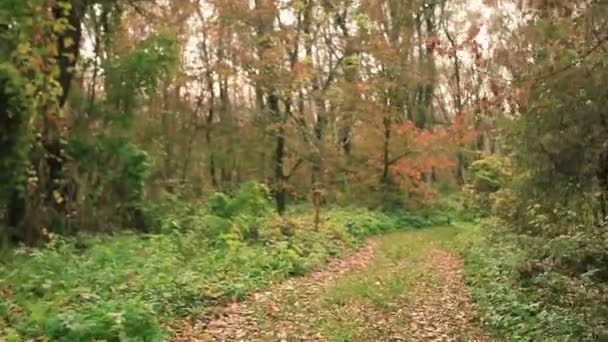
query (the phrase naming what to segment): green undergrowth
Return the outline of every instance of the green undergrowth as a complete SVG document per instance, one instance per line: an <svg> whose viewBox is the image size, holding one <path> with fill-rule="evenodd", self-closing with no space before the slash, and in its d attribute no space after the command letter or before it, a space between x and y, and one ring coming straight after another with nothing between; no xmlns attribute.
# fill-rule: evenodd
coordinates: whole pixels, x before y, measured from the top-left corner
<svg viewBox="0 0 608 342"><path fill-rule="evenodd" d="M403 228L423 226L432 220L404 213L394 215L363 209L332 209L325 212L320 229L315 229L310 211L302 210L281 218L274 213L268 192L263 186L253 183L244 185L235 195L214 194L203 204L186 204L173 197L146 207L147 214L154 222L154 234L123 233L112 235L82 235L70 238L51 236L48 245L40 249L15 248L0 264L0 340L17 341L36 339L59 341L159 341L171 336L166 324L182 317L204 315L209 308L230 300L243 298L247 293L261 289L280 279L301 275L359 245L364 237Z"/></svg>
<svg viewBox="0 0 608 342"><path fill-rule="evenodd" d="M469 287L477 308L480 321L500 340L527 341L545 340L558 341L593 341L606 339L606 325L608 317L603 298L606 289L601 289L589 279L571 277L548 268L544 269L542 264L531 264L532 255L542 249L542 246L522 240L514 235L495 235L488 226L472 226L460 235L454 245L462 253Z"/></svg>

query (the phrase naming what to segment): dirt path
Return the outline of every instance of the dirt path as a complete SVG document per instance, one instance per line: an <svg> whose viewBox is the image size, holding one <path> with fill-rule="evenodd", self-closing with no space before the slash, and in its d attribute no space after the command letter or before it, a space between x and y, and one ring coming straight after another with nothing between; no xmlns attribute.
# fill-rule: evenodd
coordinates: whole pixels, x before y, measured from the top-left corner
<svg viewBox="0 0 608 342"><path fill-rule="evenodd" d="M449 236L442 229L417 232L398 233L368 241L362 249L346 258L332 263L325 269L300 278L290 279L262 293L254 294L242 303L234 303L216 311L215 317L185 326L182 335L174 341L461 341L483 341L482 332L472 322L473 308L465 288L459 259L436 244Z"/></svg>
<svg viewBox="0 0 608 342"><path fill-rule="evenodd" d="M416 287L410 303L407 307L408 315L409 337L417 341L483 341L483 333L473 322L473 305L464 285L464 278L460 260L452 254L442 249L432 248L424 258L422 268L424 274L428 275L419 282Z"/></svg>

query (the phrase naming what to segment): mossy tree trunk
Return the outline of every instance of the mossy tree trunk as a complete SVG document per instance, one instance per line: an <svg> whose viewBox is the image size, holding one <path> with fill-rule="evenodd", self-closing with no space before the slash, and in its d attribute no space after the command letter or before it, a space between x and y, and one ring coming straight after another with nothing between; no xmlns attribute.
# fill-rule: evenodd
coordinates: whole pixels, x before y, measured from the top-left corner
<svg viewBox="0 0 608 342"><path fill-rule="evenodd" d="M3 240L12 239L23 240L30 234L21 230L22 221L26 214L25 191L26 193L26 174L28 161L29 141L29 124L30 112L25 95L25 81L21 76L18 70L9 64L0 64L0 157L0 204L0 208L4 208L5 221L6 227L2 229L3 224L0 224L0 236Z"/></svg>

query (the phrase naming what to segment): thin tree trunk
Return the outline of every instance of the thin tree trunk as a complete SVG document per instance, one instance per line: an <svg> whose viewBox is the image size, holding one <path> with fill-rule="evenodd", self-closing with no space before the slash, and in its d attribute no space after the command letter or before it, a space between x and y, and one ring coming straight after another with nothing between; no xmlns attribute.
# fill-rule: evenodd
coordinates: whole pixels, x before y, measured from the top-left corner
<svg viewBox="0 0 608 342"><path fill-rule="evenodd" d="M275 135L274 162L274 194L277 211L280 215L284 214L286 207L287 196L284 171L285 151L285 145L286 141L284 124L281 119L279 104L279 98L273 90L268 97L267 101L270 114L278 124L277 131Z"/></svg>
<svg viewBox="0 0 608 342"><path fill-rule="evenodd" d="M385 116L383 120L384 133L383 156L383 168L381 181L384 186L388 186L390 182L390 163L391 165L390 158L390 151L391 129L391 119L389 116Z"/></svg>

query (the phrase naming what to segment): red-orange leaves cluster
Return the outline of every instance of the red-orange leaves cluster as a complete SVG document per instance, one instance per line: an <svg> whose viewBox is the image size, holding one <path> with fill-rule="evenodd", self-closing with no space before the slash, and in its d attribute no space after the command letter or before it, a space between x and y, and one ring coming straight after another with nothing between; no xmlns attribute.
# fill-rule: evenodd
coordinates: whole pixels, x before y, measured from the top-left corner
<svg viewBox="0 0 608 342"><path fill-rule="evenodd" d="M465 120L465 115L459 115L451 126L432 129L418 129L413 122L409 121L399 126L395 131L397 135L395 139L399 146L391 156L390 172L393 178L408 194L405 200L412 205L416 203L427 203L436 197L434 191L425 180L428 176L434 178L452 173L457 166L458 152L463 145L473 140L476 136L471 124Z"/></svg>
<svg viewBox="0 0 608 342"><path fill-rule="evenodd" d="M474 127L473 119L473 115L467 114L461 112L457 113L453 123L448 129L448 135L453 139L452 142L455 146L453 147L462 146L474 142L477 137L479 133Z"/></svg>
<svg viewBox="0 0 608 342"><path fill-rule="evenodd" d="M459 146L474 139L476 135L474 131L469 129L463 119L459 116L452 125L446 128L437 128L432 130L426 129L420 129L415 126L413 122L408 121L401 125L396 131L401 145L405 145L404 152L391 159L395 162L391 165L391 172L395 175L410 181L421 181L423 174L439 170L449 170L456 167L456 154Z"/></svg>

